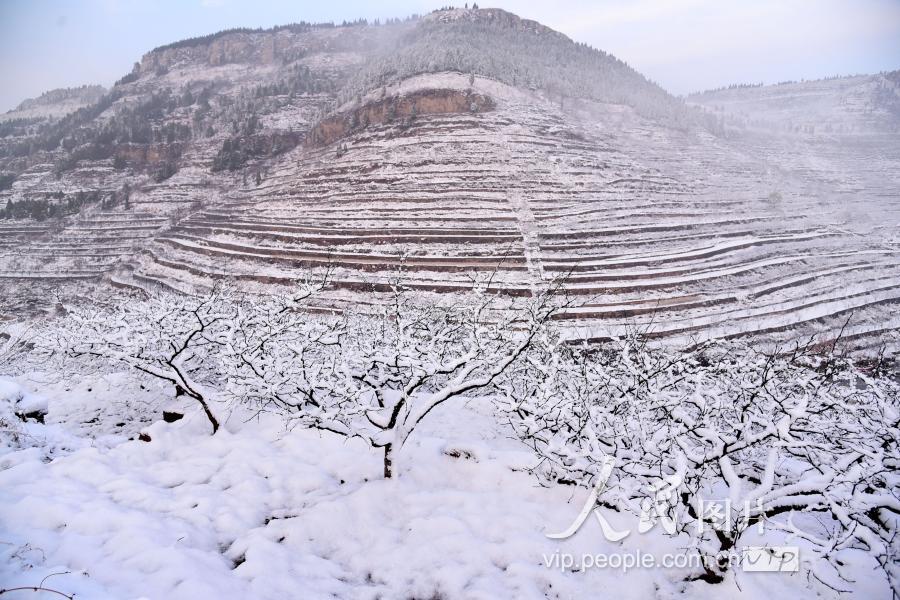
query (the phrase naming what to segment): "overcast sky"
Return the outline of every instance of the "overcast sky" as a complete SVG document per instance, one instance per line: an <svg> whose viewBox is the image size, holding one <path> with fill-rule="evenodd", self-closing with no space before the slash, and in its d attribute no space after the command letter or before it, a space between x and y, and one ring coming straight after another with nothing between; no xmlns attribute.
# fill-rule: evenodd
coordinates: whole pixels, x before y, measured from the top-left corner
<svg viewBox="0 0 900 600"><path fill-rule="evenodd" d="M810 79L837 74L869 73L900 68L900 0L559 0L555 2L532 0L485 0L480 6L498 6L553 27L577 41L586 42L613 54L677 95L738 82L775 82L791 79ZM24 99L50 89L96 82L108 86L127 72L141 55L155 46L232 27L265 27L301 20L313 22L395 17L427 12L451 2L447 0L312 1L285 0L0 0L0 111L8 110Z"/></svg>

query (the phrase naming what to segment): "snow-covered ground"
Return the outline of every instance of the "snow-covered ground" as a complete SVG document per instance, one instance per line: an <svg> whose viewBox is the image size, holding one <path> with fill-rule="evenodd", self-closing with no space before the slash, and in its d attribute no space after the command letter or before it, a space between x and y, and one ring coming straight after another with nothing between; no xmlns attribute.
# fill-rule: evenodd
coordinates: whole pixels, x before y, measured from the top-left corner
<svg viewBox="0 0 900 600"><path fill-rule="evenodd" d="M578 569L581 555L650 553L658 560L684 554L685 540L663 536L658 529L614 543L606 541L594 519L566 541L548 539L545 533L564 530L581 510L588 490L565 485L543 486L526 471L535 458L498 426L489 410L477 403L446 405L416 433L397 457L397 478L381 479L381 457L362 442L299 429L286 432L280 420L233 412L222 430L212 437L202 415L188 407L186 418L172 423L162 422L162 410L175 407L170 393L122 373L54 381L35 373L25 378L0 380L0 588L39 585L89 599L473 598L809 598L838 596L832 589L810 586L803 573L746 573L734 570L723 583L684 582L687 569ZM888 598L887 586L861 560L856 581L848 585L858 598ZM632 527L630 517L612 514L606 516L619 528ZM575 565L565 570L552 561L565 554L575 557ZM10 592L8 598L52 597L28 591ZM33 418L46 411L42 424ZM24 421L14 413L32 415Z"/></svg>

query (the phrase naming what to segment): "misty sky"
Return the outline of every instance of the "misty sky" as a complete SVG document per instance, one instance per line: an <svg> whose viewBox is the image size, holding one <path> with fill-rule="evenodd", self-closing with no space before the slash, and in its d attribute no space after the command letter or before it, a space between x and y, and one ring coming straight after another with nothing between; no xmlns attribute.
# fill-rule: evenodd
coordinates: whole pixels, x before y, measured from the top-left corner
<svg viewBox="0 0 900 600"><path fill-rule="evenodd" d="M553 2L530 0L496 0L480 6L497 6L539 21L575 39L614 54L677 95L738 82L776 82L789 79L816 78L837 74L868 73L900 68L900 0L564 0ZM401 17L414 13L423 14L451 2L447 0L399 0L318 2L279 0L0 0L0 112L12 108L23 99L53 88L99 82L107 87L128 71L141 55L155 46L232 27L263 27L303 20L312 22Z"/></svg>

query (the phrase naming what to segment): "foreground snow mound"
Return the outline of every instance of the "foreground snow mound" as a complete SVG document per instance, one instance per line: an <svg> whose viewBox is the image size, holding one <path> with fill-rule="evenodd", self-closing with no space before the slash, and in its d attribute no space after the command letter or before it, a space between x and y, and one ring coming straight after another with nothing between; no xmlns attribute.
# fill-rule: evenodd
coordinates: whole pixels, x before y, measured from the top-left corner
<svg viewBox="0 0 900 600"><path fill-rule="evenodd" d="M28 391L12 380L0 378L0 469L5 469L21 461L38 459L45 462L56 456L83 445L87 442L71 435L58 426L46 425L45 420L48 413L48 401L46 397Z"/></svg>
<svg viewBox="0 0 900 600"><path fill-rule="evenodd" d="M624 552L679 553L680 541L653 534L632 536L617 544L606 542L594 521L569 540L549 540L544 533L564 529L580 510L588 491L568 486L542 487L522 469L532 459L499 432L490 417L457 406L445 408L398 456L398 478L380 480L381 458L360 442L304 431L285 432L280 423L263 418L245 422L235 416L213 437L200 413L173 423L158 422L142 430L144 439L102 444L67 433L63 425L29 424L39 445L19 448L5 438L0 475L0 588L34 584L56 572L44 585L78 597L95 599L398 598L580 598L609 593L618 598L714 597L726 593L731 597L759 598L777 591L795 597L814 597L801 576L785 574L742 575L740 592L731 579L717 586L683 582L686 572L675 569L636 570L594 569L583 572L546 566L545 561L556 553L587 554ZM13 383L3 381L2 410L31 396ZM38 448L68 434L68 449L49 456ZM50 415L58 403L77 403L81 395L49 397ZM860 590L872 598L883 590Z"/></svg>

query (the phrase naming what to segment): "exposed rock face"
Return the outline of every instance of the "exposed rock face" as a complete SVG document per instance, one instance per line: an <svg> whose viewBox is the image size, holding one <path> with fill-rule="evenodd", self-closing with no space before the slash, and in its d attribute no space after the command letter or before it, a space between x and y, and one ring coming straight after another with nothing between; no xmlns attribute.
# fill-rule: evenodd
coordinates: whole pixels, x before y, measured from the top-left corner
<svg viewBox="0 0 900 600"><path fill-rule="evenodd" d="M163 163L171 163L177 161L182 155L184 148L183 144L154 144L146 145L134 144L120 145L115 148L115 157L126 162L129 167L140 169L157 167Z"/></svg>
<svg viewBox="0 0 900 600"><path fill-rule="evenodd" d="M324 51L329 53L361 51L370 52L387 39L392 39L397 32L391 29L356 26L338 28L329 24L315 25L302 24L274 28L270 30L242 30L228 31L201 38L179 42L158 48L144 55L134 69L137 75L151 75L182 65L206 65L214 67L230 64L250 64L260 66L278 66L293 62L311 54ZM351 35L347 35L347 29L354 29Z"/></svg>
<svg viewBox="0 0 900 600"><path fill-rule="evenodd" d="M167 69L179 63L204 63L214 67L230 63L271 64L276 58L276 45L275 34L255 35L236 33L212 40L208 45L200 45L188 47L168 48L151 52L142 57L139 68L140 73L153 73L160 69Z"/></svg>
<svg viewBox="0 0 900 600"><path fill-rule="evenodd" d="M409 120L423 115L480 113L494 109L494 102L489 96L468 91L437 89L419 91L403 96L395 96L382 99L328 118L319 123L310 133L307 139L308 145L319 146L331 144L345 137L352 132L358 131L372 125L388 124L398 120Z"/></svg>

